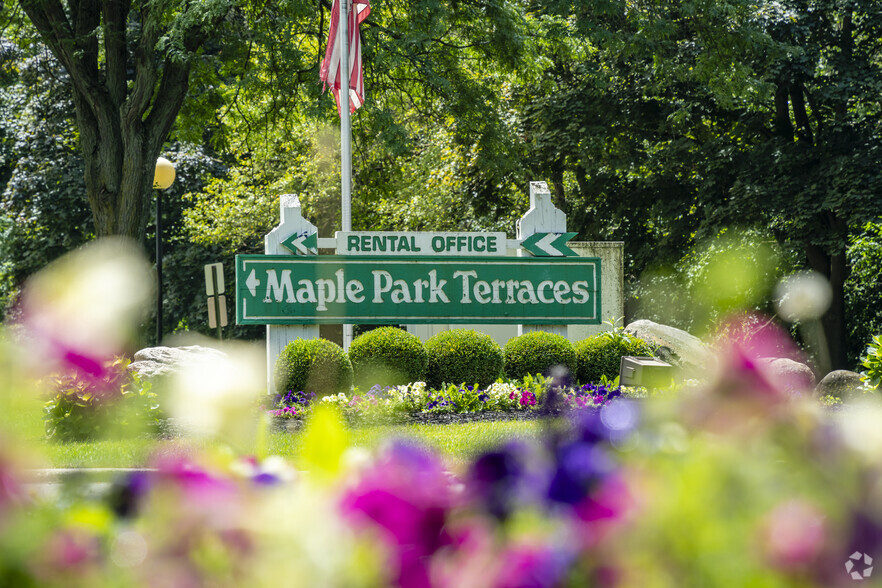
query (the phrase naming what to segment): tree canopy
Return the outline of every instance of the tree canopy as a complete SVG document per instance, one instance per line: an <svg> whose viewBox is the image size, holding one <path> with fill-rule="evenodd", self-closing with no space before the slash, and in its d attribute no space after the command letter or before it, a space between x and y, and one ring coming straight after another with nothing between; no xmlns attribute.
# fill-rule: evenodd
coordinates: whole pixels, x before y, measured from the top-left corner
<svg viewBox="0 0 882 588"><path fill-rule="evenodd" d="M867 252L876 232L867 229L882 213L882 116L882 10L871 0L712 0L567 3L554 0L392 0L375 4L362 28L367 102L354 116L354 226L359 229L513 230L514 220L525 211L527 182L545 178L579 239L625 241L630 292L640 293L640 277L646 270L700 258L692 249L739 226L750 239L775 239L790 268L809 267L829 277L835 301L823 320L834 366L847 366L861 344L847 341L854 328L851 268L862 263L854 248ZM205 177L170 217L182 245L225 252L260 250L263 235L275 224L278 193L297 193L323 235L339 227L338 141L333 100L321 92L318 76L331 3L311 0L112 1L6 0L1 37L18 40L19 54L3 64L24 62L35 30L56 59L55 90L29 90L31 99L55 104L67 154L80 153L93 226L82 234L120 232L142 238L146 232L152 165L167 140L195 146L219 164L202 166ZM2 144L8 193L23 202L27 192L9 179L28 170L26 152ZM17 92L24 70L15 66L0 80L7 92ZM0 131L12 137L16 125L0 123Z"/></svg>
<svg viewBox="0 0 882 588"><path fill-rule="evenodd" d="M174 124L188 93L190 76L194 61L209 40L218 38L233 6L232 0L206 0L202 2L110 0L24 0L18 4L39 36L66 72L76 115L78 147L84 163L84 180L95 232L98 236L118 234L142 239L145 233L150 190L155 162Z"/></svg>

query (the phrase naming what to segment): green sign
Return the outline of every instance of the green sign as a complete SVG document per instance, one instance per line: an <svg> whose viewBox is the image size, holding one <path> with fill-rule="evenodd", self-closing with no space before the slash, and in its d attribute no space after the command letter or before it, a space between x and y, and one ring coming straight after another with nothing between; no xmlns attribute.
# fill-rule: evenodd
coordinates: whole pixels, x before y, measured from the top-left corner
<svg viewBox="0 0 882 588"><path fill-rule="evenodd" d="M479 323L502 324L600 324L600 258L542 258L382 257L238 255L236 259L237 324L288 324Z"/></svg>

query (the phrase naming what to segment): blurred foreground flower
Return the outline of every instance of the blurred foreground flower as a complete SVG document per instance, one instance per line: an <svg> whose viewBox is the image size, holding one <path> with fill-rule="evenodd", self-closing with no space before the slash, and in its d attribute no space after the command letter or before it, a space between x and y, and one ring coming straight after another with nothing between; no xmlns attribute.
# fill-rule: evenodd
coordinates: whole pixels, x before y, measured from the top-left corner
<svg viewBox="0 0 882 588"><path fill-rule="evenodd" d="M395 555L393 563L397 572L397 585L409 588L431 587L428 563L432 555L449 541L445 528L447 515L456 500L442 463L433 455L422 449L402 444L394 444L374 467L364 472L360 480L343 497L342 512L359 527L371 522Z"/></svg>
<svg viewBox="0 0 882 588"><path fill-rule="evenodd" d="M135 243L119 238L106 238L89 244L63 256L29 279L24 288L22 307L22 321L27 349L23 358L42 373L72 369L97 378L104 376L104 363L123 351L132 339L147 303L152 297L154 286L152 270Z"/></svg>
<svg viewBox="0 0 882 588"><path fill-rule="evenodd" d="M787 405L794 395L809 394L810 381L798 372L779 373L772 369L770 361L774 358L802 359L802 354L787 334L770 319L760 314L749 313L730 317L720 329L723 333L716 345L717 361L699 395L684 400L687 421L706 429L729 434L751 432L754 427L768 427L782 414L787 414L790 409Z"/></svg>
<svg viewBox="0 0 882 588"><path fill-rule="evenodd" d="M239 343L224 346L225 354L202 355L189 361L170 381L168 410L177 425L191 436L224 439L241 448L248 447L256 431L257 423L258 396L266 387L265 361L262 349L258 345Z"/></svg>
<svg viewBox="0 0 882 588"><path fill-rule="evenodd" d="M816 319L820 318L826 311L832 301L832 289L827 279L819 273L813 272L801 272L787 277L778 284L775 292L777 301L778 311L785 320L792 322Z"/></svg>
<svg viewBox="0 0 882 588"><path fill-rule="evenodd" d="M701 393L657 396L636 402L596 387L573 392L574 399L590 398L578 412L562 412L544 422L545 437L489 450L461 468L431 450L391 442L371 458L351 449L349 433L333 404L323 402L310 411L297 470L281 459L232 455L231 451L164 450L131 475L103 500L63 495L60 501L22 497L21 467L8 444L0 444L0 586L506 587L851 587L856 570L848 568L882 556L882 407L878 400L826 412L809 397L791 393L759 360L790 351L787 336L758 315L733 323L719 349L718 371L708 377ZM261 413L255 396L265 387L262 349L231 347L226 355L194 361L169 384L171 413L182 429L248 450ZM524 396L507 385L492 386L481 393L459 386L446 391L457 403L511 403ZM94 354L85 342L52 343L47 350L84 344L83 354L55 353L61 362L97 377L86 359L97 362L122 339ZM60 341L39 311L54 308L47 297L27 317L37 326L34 339ZM381 391L365 395L378 403L398 394L410 399L415 389Z"/></svg>

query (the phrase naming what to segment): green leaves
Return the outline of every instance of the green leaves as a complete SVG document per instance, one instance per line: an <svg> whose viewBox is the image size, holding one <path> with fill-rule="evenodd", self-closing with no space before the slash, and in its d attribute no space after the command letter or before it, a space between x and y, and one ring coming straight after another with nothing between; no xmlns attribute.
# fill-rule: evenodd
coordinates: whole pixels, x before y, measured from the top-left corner
<svg viewBox="0 0 882 588"><path fill-rule="evenodd" d="M878 389L882 383L882 336L876 334L872 339L866 350L866 354L862 359L862 366L865 368L861 375L865 384L874 389Z"/></svg>
<svg viewBox="0 0 882 588"><path fill-rule="evenodd" d="M122 358L116 358L103 366L106 372L101 378L88 377L75 372L64 373L52 376L46 382L50 389L50 395L44 406L44 419L45 431L49 439L63 442L96 439L109 437L120 438L131 438L147 431L157 431L161 414L156 394L152 390L151 382L144 382L127 370L130 360Z"/></svg>

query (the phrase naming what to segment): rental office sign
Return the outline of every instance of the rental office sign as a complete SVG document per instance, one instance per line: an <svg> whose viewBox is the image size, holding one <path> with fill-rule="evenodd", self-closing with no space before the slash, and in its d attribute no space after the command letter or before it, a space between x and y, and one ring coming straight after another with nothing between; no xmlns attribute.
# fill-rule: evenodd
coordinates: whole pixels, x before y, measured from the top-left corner
<svg viewBox="0 0 882 588"><path fill-rule="evenodd" d="M577 257L497 257L497 243L502 238L491 234L482 240L447 240L433 239L395 240L393 255L377 256L374 252L382 242L347 236L348 256L239 255L236 260L237 323L242 324L375 324L379 323L594 324L601 323L601 271L599 258ZM402 255L404 248L445 249L446 256ZM484 249L482 257L456 257L452 249ZM385 247L394 247L387 237Z"/></svg>

